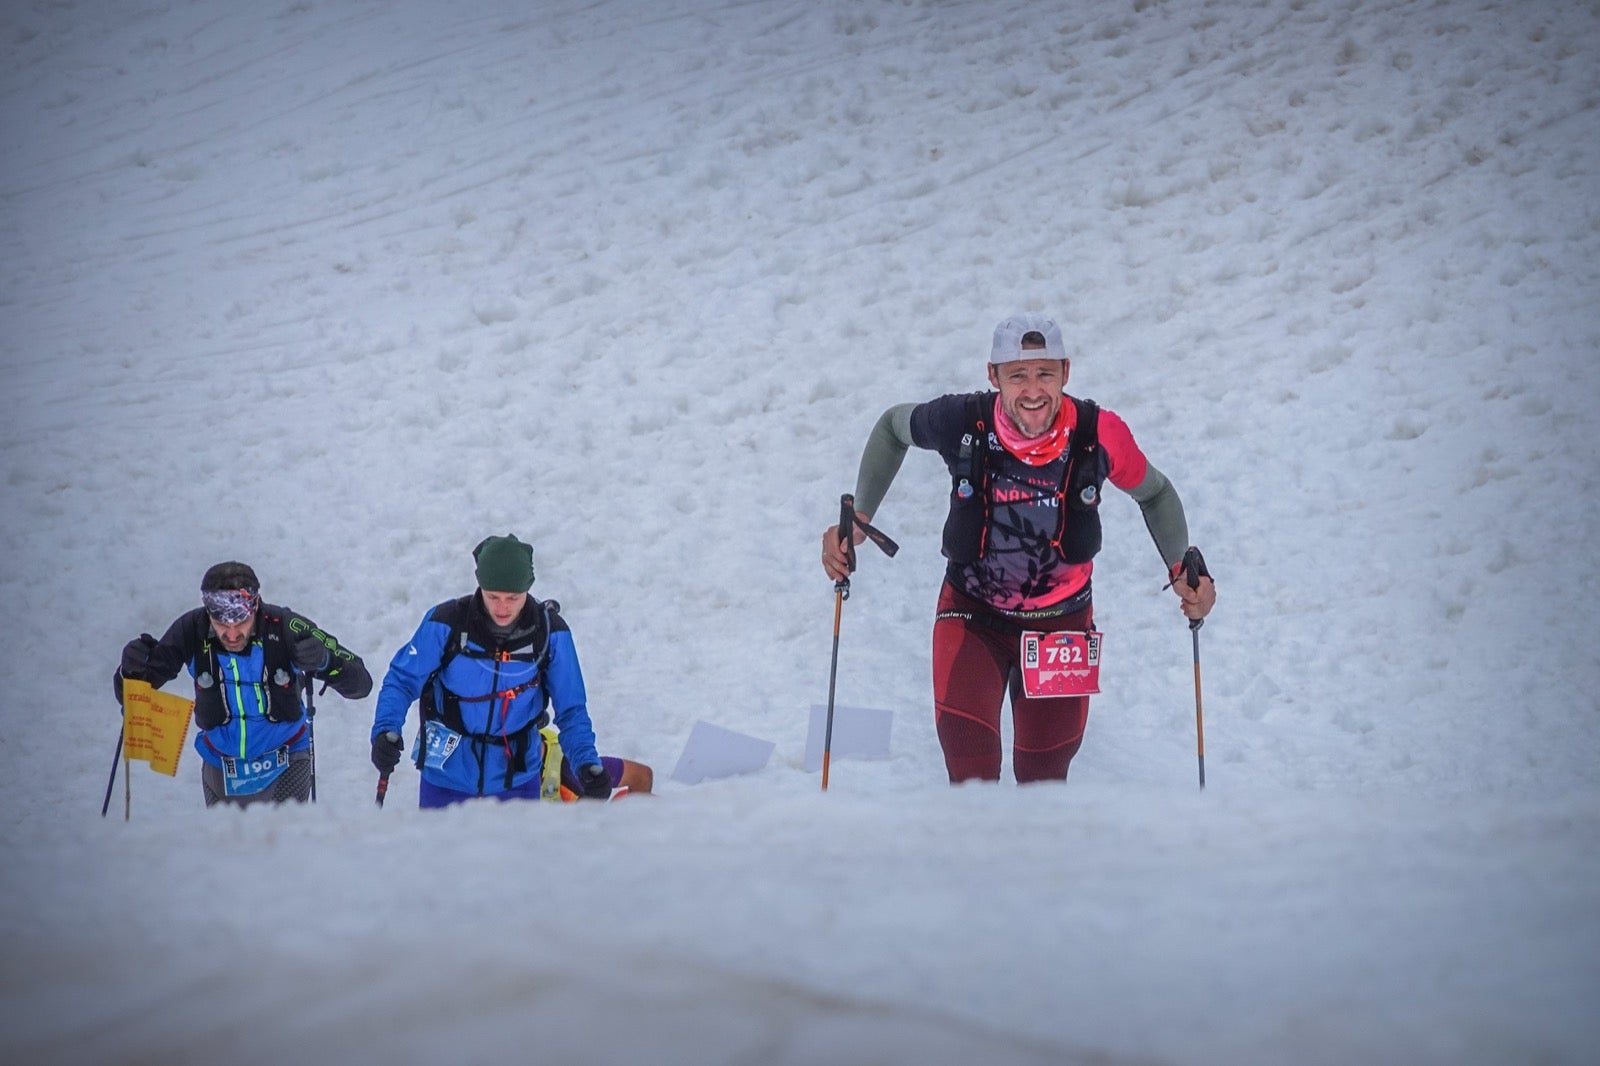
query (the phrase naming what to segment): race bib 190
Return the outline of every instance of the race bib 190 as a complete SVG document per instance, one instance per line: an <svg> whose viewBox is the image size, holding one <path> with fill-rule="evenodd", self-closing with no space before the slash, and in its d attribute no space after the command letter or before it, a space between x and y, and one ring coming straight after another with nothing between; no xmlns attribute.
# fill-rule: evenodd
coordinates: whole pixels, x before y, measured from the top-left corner
<svg viewBox="0 0 1600 1066"><path fill-rule="evenodd" d="M245 758L223 757L225 794L229 796L251 795L266 789L281 775L288 765L287 747L255 757Z"/></svg>
<svg viewBox="0 0 1600 1066"><path fill-rule="evenodd" d="M1097 694L1102 634L1098 631L1081 632L1064 631L1051 633L1026 632L1022 634L1021 667L1024 694L1031 698L1052 697L1073 697Z"/></svg>

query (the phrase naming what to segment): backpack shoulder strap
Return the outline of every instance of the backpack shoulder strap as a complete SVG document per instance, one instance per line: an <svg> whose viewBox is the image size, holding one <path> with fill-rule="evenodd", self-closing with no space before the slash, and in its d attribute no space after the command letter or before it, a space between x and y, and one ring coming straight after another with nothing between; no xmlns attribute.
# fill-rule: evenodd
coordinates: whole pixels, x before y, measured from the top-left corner
<svg viewBox="0 0 1600 1066"><path fill-rule="evenodd" d="M447 601L436 608L434 617L448 626L449 631L439 663L434 672L435 676L442 673L451 660L465 648L467 641L467 633L465 621L467 612L471 606L471 594L454 600Z"/></svg>
<svg viewBox="0 0 1600 1066"><path fill-rule="evenodd" d="M958 449L954 473L958 483L964 481L975 489L981 489L988 447L989 419L993 406L992 393L978 392L967 396L965 415L965 430Z"/></svg>
<svg viewBox="0 0 1600 1066"><path fill-rule="evenodd" d="M1098 445L1098 421L1099 407L1093 400L1070 397L1077 409L1077 423L1073 432L1072 449L1091 454Z"/></svg>
<svg viewBox="0 0 1600 1066"><path fill-rule="evenodd" d="M1093 400L1070 397L1076 408L1077 417L1068 448L1068 460L1063 469L1061 491L1071 505L1091 506L1097 501L1092 497L1098 494L1099 487L1104 478L1103 467L1098 441L1098 406ZM1092 487L1094 491L1089 499L1072 498Z"/></svg>
<svg viewBox="0 0 1600 1066"><path fill-rule="evenodd" d="M260 607L260 616L264 623L262 635L264 654L269 669L288 666L292 660L292 644L302 636L310 634L313 627L305 619L286 607L263 603Z"/></svg>

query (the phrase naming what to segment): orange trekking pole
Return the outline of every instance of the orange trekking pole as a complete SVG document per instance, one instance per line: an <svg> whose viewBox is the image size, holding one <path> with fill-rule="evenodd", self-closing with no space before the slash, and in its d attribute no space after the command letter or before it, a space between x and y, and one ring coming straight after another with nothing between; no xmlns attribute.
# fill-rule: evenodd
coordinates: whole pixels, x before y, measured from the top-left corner
<svg viewBox="0 0 1600 1066"><path fill-rule="evenodd" d="M826 792L829 782L832 730L833 726L837 669L843 602L848 598L850 582L847 576L835 581L835 601L830 669L822 766L821 789ZM852 494L843 494L841 498L841 514L838 528L841 546L845 555L848 572L854 572L856 561L854 546L854 527L855 521L854 498Z"/></svg>
<svg viewBox="0 0 1600 1066"><path fill-rule="evenodd" d="M835 603L832 648L822 765L821 790L826 791L828 787L831 753L831 739L833 727L837 668L843 602L848 598L850 583L847 575L835 582ZM891 558L898 552L898 544L856 515L853 494L842 494L841 499L841 514L838 528L848 572L853 573L856 565L854 532L858 527Z"/></svg>
<svg viewBox="0 0 1600 1066"><path fill-rule="evenodd" d="M1205 786L1201 684L1201 672L1198 633L1205 620L1201 618L1191 619L1189 625L1192 637L1194 681L1195 691L1199 787L1202 791ZM1191 546L1186 552L1182 562L1186 582L1191 589L1198 589L1200 576L1210 576L1199 549Z"/></svg>

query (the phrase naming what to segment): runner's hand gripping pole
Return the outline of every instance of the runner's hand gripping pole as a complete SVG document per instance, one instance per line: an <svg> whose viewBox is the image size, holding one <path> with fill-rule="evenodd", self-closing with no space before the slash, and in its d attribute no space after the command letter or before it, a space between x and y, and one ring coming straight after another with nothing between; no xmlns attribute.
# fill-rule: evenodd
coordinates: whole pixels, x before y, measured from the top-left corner
<svg viewBox="0 0 1600 1066"><path fill-rule="evenodd" d="M389 783L391 770L381 770L376 789L375 801L378 808L383 808ZM381 735L387 749L392 749L395 759L398 760L399 754L402 750L402 738L400 734L391 730ZM378 751L378 745L374 745L374 753Z"/></svg>
<svg viewBox="0 0 1600 1066"><path fill-rule="evenodd" d="M892 558L898 553L899 545L888 536L865 520L855 511L853 494L843 494L841 498L841 515L839 527L841 543L846 555L849 570L853 572L856 564L854 531L858 529L887 555Z"/></svg>
<svg viewBox="0 0 1600 1066"><path fill-rule="evenodd" d="M831 754L831 738L833 725L840 628L843 601L849 596L849 573L853 573L856 567L855 543L854 532L858 528L891 558L898 552L898 544L856 514L853 494L841 495L841 510L838 532L847 567L847 575L835 581L835 606L827 710L823 752L821 788L824 792L828 789Z"/></svg>

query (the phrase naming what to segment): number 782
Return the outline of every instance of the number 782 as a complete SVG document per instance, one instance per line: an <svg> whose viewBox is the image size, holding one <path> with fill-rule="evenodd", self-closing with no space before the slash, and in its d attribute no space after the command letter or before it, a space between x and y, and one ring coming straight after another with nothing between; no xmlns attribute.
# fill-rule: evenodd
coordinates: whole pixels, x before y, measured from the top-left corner
<svg viewBox="0 0 1600 1066"><path fill-rule="evenodd" d="M1084 650L1083 645L1076 643L1066 645L1052 644L1046 646L1045 653L1046 664L1052 666L1064 666L1081 664L1084 660Z"/></svg>

